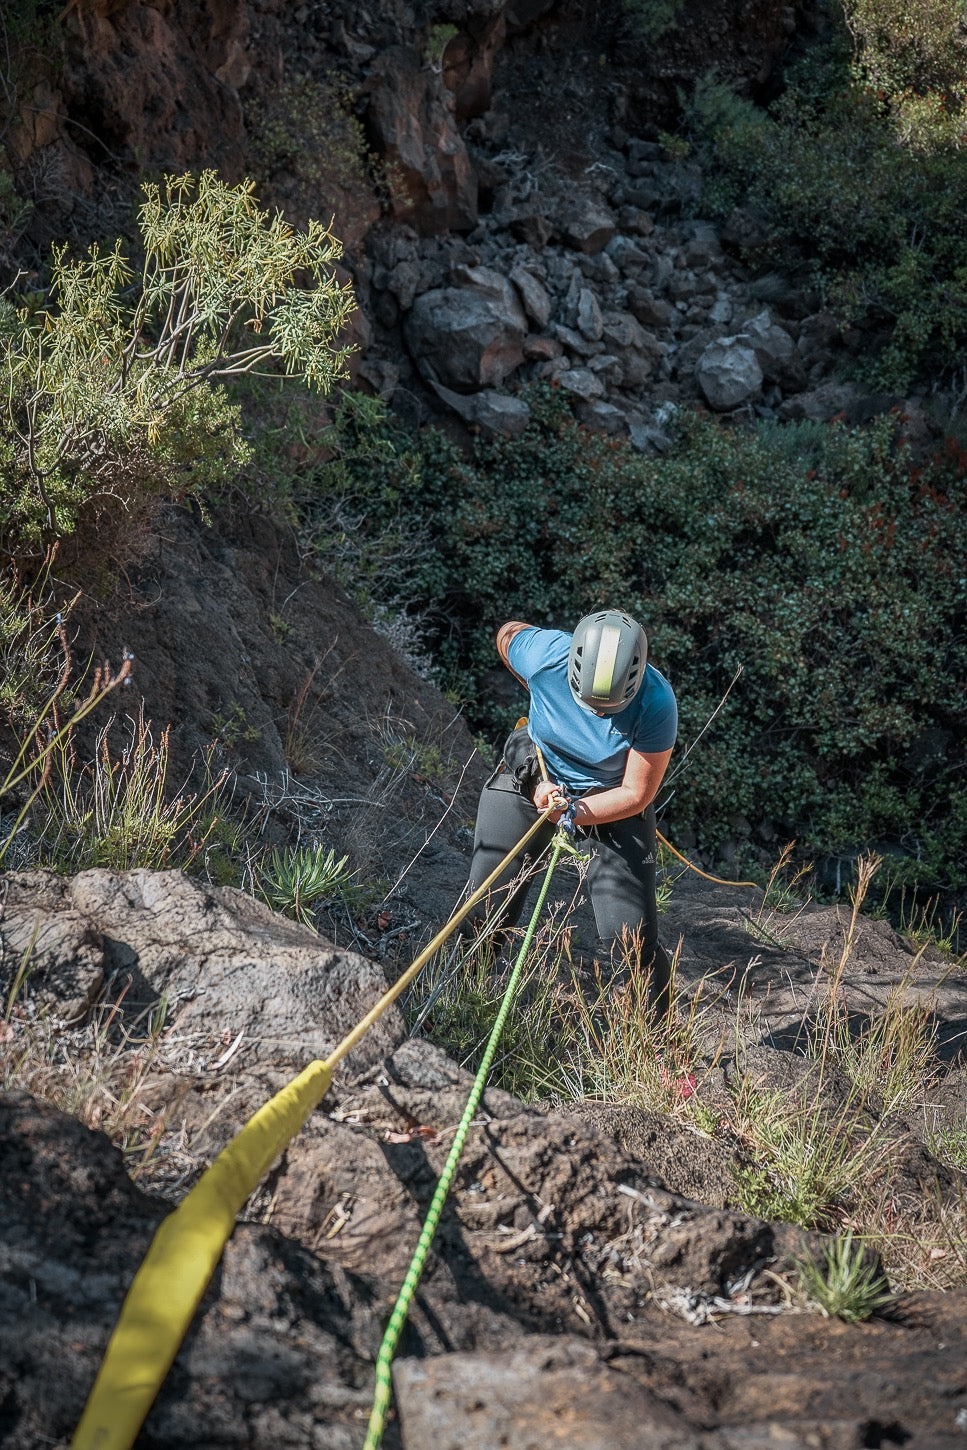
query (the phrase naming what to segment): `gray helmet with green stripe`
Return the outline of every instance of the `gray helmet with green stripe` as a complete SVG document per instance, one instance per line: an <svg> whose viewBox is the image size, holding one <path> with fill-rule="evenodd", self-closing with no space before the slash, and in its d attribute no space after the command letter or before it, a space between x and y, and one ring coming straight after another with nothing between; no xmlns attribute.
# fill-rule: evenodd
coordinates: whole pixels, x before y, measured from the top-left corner
<svg viewBox="0 0 967 1450"><path fill-rule="evenodd" d="M647 655L647 639L643 628L625 613L608 609L583 617L573 632L568 661L568 681L574 697L601 714L614 714L624 709L636 695L644 680Z"/></svg>

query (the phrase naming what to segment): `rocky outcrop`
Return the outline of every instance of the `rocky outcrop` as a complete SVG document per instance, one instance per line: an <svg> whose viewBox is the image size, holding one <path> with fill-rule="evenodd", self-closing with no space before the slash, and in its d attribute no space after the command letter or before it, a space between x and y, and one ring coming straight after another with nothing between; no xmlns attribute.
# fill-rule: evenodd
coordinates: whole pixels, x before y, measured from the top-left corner
<svg viewBox="0 0 967 1450"><path fill-rule="evenodd" d="M639 1450L645 1434L682 1450L720 1450L900 1443L923 1450L957 1445L963 1407L964 1293L906 1295L892 1317L852 1326L790 1309L790 1255L818 1252L817 1237L734 1210L722 1146L697 1130L694 1121L588 1104L540 1111L490 1088L472 1126L397 1356L394 1378L400 1447L530 1445L568 1425L569 1442L588 1449ZM88 1070L104 1074L109 1043L117 1078L152 1107L151 1154L128 1153L142 1186L129 1181L123 1155L101 1134L26 1092L0 1093L0 1435L11 1450L68 1445L126 1292L158 1224L199 1170L267 1095L348 1026L380 989L381 969L278 917L235 891L205 890L173 874L87 872L70 881L41 874L4 877L0 987L7 1002L24 936L40 945L35 970L14 995L0 1042L16 1057L41 1019L61 1042L79 1104ZM159 1450L205 1445L358 1447L373 1397L373 1360L470 1087L471 1074L426 1042L403 1034L394 1008L367 1046L339 1067L331 1090L284 1153L235 1232L143 1432ZM746 971L748 993L762 985L770 1036L777 1021L767 988L780 956L790 973L789 1009L800 1003L799 951L835 950L846 926L829 910L797 918L797 945ZM697 883L679 903L693 938L718 965L743 929L727 890ZM89 972L105 977L98 1061L89 1063L57 993L76 998L75 978L58 970L100 953ZM875 922L856 939L856 979L841 978L864 1001L902 968L903 952ZM765 1046L750 1051L742 1070L754 1081L791 1084L808 1068L800 1056ZM724 1061L699 1087L708 1113L720 1103L715 1073L739 1070ZM693 1190L687 1197L665 1185L677 1175Z"/></svg>
<svg viewBox="0 0 967 1450"><path fill-rule="evenodd" d="M120 200L119 167L132 157L157 170L217 165L232 180L254 164L263 202L282 204L300 225L316 206L346 241L348 272L360 304L353 378L421 419L442 414L485 432L511 436L527 421L526 407L511 396L523 382L559 384L582 423L651 451L668 445L662 421L672 406L708 408L726 417L829 418L843 410L831 378L844 347L834 322L802 288L779 276L751 277L739 259L757 224L738 212L718 231L699 216L701 177L693 162L671 156L656 137L671 117L677 87L710 68L749 94L765 84L796 28L797 9L771 0L687 0L657 38L648 30L657 17L624 12L592 19L565 3L474 0L427 18L403 0L370 13L339 4L319 9L215 0L193 9L177 3L93 5L81 0L60 21L66 62L56 83L43 76L9 134L14 162L23 178L50 166L70 177L63 205L37 208L30 225L39 241L44 227L83 229L106 172ZM847 400L847 416L868 406L861 395ZM320 106L333 114L323 127L311 112ZM590 83L597 66L609 83ZM884 398L875 409L910 400ZM266 116L274 139L266 153Z"/></svg>
<svg viewBox="0 0 967 1450"><path fill-rule="evenodd" d="M422 235L469 231L477 221L477 177L453 114L454 100L435 72L423 66L419 52L394 46L375 58L367 85L370 92L369 121L374 146L392 174L391 213L416 227Z"/></svg>
<svg viewBox="0 0 967 1450"><path fill-rule="evenodd" d="M325 1057L387 988L381 966L354 953L335 951L306 928L287 923L245 893L228 888L203 889L178 872L134 871L123 876L94 870L67 879L50 873L30 873L8 880L0 938L6 951L30 962L29 998L36 1010L67 1026L83 1018L101 995L107 980L124 998L116 1018L119 1027L161 1023L178 1040L180 1061L196 1071L218 1075L231 1061L235 1082L251 1063L271 1061L273 1074L295 1074L307 1061ZM383 1056L403 1039L403 1026L397 1010L388 1012L356 1058L356 1071Z"/></svg>
<svg viewBox="0 0 967 1450"><path fill-rule="evenodd" d="M245 135L239 91L248 82L253 66L250 10L232 0L206 0L190 7L173 0L150 5L137 3L95 4L80 0L66 8L63 18L65 66L61 77L63 120L86 121L86 136L80 127L68 131L99 167L107 159L135 159L146 172L196 170L202 160L232 178L244 173Z"/></svg>

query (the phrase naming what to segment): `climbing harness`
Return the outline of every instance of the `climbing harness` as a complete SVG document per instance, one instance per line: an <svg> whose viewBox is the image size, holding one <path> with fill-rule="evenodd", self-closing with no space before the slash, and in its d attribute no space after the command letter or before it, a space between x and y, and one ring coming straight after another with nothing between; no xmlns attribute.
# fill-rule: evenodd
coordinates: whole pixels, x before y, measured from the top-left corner
<svg viewBox="0 0 967 1450"><path fill-rule="evenodd" d="M468 1131L476 1114L516 990L524 962L534 936L536 925L550 886L551 878L562 852L578 856L566 833L559 830L551 844L551 856L539 894L462 1116L424 1221L419 1240L385 1331L376 1362L376 1390L364 1450L378 1450L383 1434L392 1391L391 1370L394 1355L435 1234Z"/></svg>
<svg viewBox="0 0 967 1450"><path fill-rule="evenodd" d="M751 881L731 881L706 873L692 863L668 841L666 837L656 829L656 836L666 849L689 869L702 878L716 884L756 889L759 884ZM558 824L572 835L576 829L573 817L577 801L568 802L567 809ZM537 742L533 742L542 777L545 782L551 780L541 748ZM527 725L527 717L520 717L514 730L518 730Z"/></svg>
<svg viewBox="0 0 967 1450"><path fill-rule="evenodd" d="M243 1206L273 1162L295 1136L330 1087L333 1070L412 981L545 822L555 807L548 807L398 979L325 1060L313 1062L250 1118L172 1213L163 1220L130 1287L72 1442L70 1450L130 1450L182 1343Z"/></svg>

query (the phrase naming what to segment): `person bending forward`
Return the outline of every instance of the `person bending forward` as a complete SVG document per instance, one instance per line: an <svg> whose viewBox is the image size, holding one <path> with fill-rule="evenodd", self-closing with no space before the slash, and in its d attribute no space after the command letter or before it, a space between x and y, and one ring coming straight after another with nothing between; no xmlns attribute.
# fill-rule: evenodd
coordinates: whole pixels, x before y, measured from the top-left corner
<svg viewBox="0 0 967 1450"><path fill-rule="evenodd" d="M576 835L588 842L588 883L598 936L598 953L619 964L630 950L629 969L649 974L651 1009L658 1018L670 1012L670 962L658 936L656 893L656 826L653 802L666 770L677 735L677 705L670 683L647 660L647 639L643 627L622 611L607 608L581 618L572 634L509 620L497 630L496 647L506 667L530 693L527 726L510 736L502 765L481 789L469 886L476 889L561 791L571 803ZM492 889L506 889L526 862L534 860L547 848L564 808L555 811L521 854L503 872ZM499 911L499 927L514 927L524 910L528 883L511 890ZM535 745L540 747L550 779L544 780L537 769Z"/></svg>

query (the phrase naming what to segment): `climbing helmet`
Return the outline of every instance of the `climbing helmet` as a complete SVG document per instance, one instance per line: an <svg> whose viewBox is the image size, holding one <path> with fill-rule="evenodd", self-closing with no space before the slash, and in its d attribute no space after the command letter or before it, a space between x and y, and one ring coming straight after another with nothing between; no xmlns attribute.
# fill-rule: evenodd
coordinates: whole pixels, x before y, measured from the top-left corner
<svg viewBox="0 0 967 1450"><path fill-rule="evenodd" d="M624 709L636 695L644 680L647 655L647 638L641 626L623 611L608 609L590 614L581 619L573 632L568 659L568 681L574 697L600 714L614 714Z"/></svg>

